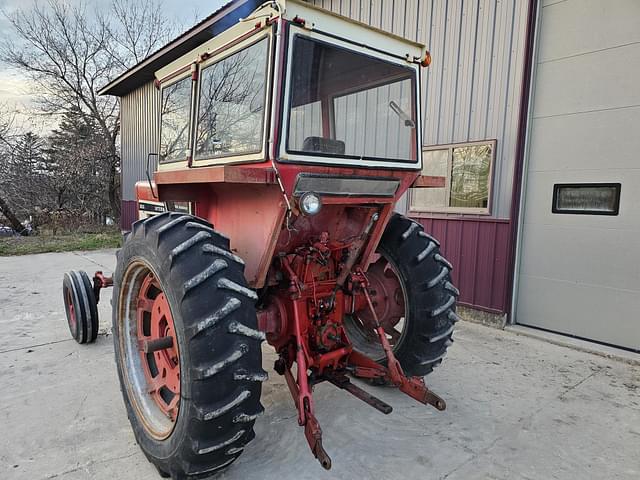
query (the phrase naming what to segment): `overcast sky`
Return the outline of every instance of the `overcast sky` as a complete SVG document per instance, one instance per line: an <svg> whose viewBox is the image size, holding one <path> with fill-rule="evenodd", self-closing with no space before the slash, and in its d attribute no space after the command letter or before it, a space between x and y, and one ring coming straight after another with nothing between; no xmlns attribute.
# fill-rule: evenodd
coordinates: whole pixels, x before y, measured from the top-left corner
<svg viewBox="0 0 640 480"><path fill-rule="evenodd" d="M229 0L162 0L170 18L175 18L187 28L216 10ZM6 104L21 110L28 110L30 104L29 85L13 71L0 62L0 104ZM24 8L34 4L37 0L0 0L0 9L9 13L17 8ZM3 13L0 13L0 36L7 35L11 30ZM89 5L93 4L99 7L108 5L110 0L84 0ZM21 119L21 123L29 122L30 115L26 115ZM83 0L67 0L73 3L79 3ZM34 130L40 130L41 126L34 125ZM38 0L42 4L46 4L46 0ZM31 128L27 124L24 128Z"/></svg>

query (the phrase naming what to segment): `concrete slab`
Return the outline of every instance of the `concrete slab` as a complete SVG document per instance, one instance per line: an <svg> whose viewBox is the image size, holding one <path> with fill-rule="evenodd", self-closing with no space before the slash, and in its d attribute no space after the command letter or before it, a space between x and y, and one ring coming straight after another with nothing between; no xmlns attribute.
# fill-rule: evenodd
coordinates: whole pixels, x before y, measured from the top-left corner
<svg viewBox="0 0 640 480"><path fill-rule="evenodd" d="M635 352L611 346L601 344L557 333L551 332L528 326L515 324L504 327L510 331L518 334L540 339L548 342L578 350L606 357L636 365L640 365L640 351Z"/></svg>
<svg viewBox="0 0 640 480"><path fill-rule="evenodd" d="M297 426L294 407L281 377L270 369L275 357L266 345L264 359L270 377L262 395L267 412L256 423L256 439L232 467L217 477L221 479L463 479L640 479L640 367L515 334L461 321L448 357L441 367L427 378L429 385L449 402L444 413L422 406L393 389L365 387L394 406L394 412L386 417L345 393L325 384L316 390L318 417L325 433L325 444L335 467L326 473L308 452L302 429ZM101 333L95 345L81 346L70 339L64 316L61 294L62 272L72 269L112 271L115 261L113 251L49 254L0 259L0 479L84 479L155 480L159 477L136 445L123 407L116 375L110 331L110 291L105 294L100 306Z"/></svg>

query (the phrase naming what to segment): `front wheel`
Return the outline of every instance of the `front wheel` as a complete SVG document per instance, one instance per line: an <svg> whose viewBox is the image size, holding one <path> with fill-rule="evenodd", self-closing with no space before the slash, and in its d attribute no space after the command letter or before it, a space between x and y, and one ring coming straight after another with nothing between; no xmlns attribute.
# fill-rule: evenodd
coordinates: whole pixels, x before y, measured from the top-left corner
<svg viewBox="0 0 640 480"><path fill-rule="evenodd" d="M369 291L379 320L386 333L390 344L405 373L411 376L423 376L429 373L442 362L448 348L452 343L453 325L459 319L455 312L458 290L452 285L450 275L453 266L440 254L438 241L426 233L419 224L399 214L395 214L387 226L377 250L377 257L366 272L370 284ZM366 307L345 319L345 330L355 349L380 363L385 363L385 355L377 336L370 311Z"/></svg>
<svg viewBox="0 0 640 480"><path fill-rule="evenodd" d="M78 343L82 344L93 343L97 339L99 325L97 304L92 285L86 272L82 271L71 271L64 274L63 285L63 295L65 306L65 311L70 332L72 336Z"/></svg>
<svg viewBox="0 0 640 480"><path fill-rule="evenodd" d="M190 479L208 476L233 462L254 437L253 424L263 409L260 403L261 383L267 376L262 369L260 344L265 336L257 330L255 306L256 294L246 286L243 261L230 251L228 240L213 230L211 225L195 217L173 213L165 213L135 223L120 252L114 279L113 326L117 367L126 409L138 443L147 457L163 475L179 479Z"/></svg>

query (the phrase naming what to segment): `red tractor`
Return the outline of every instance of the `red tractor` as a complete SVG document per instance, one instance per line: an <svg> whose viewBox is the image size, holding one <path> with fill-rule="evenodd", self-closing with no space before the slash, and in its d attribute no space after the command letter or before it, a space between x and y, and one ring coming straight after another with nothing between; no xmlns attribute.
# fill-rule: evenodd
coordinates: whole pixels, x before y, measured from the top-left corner
<svg viewBox="0 0 640 480"><path fill-rule="evenodd" d="M292 0L264 3L211 40L155 71L155 83L161 97L159 166L152 181L137 183L139 215L117 255L117 268L112 279L97 271L92 284L85 272L70 272L64 279L64 295L70 329L79 343L92 342L97 335L97 303L101 288L113 286L113 333L117 367L128 416L141 449L162 475L182 479L206 477L232 463L254 437L253 424L262 411L260 386L268 377L262 366L261 344L265 339L279 354L273 370L285 377L312 453L326 470L331 467L314 410L313 386L328 381L388 415L392 407L350 382L350 376L391 385L420 402L444 411L445 402L426 387L423 377L439 365L452 341L457 291L450 281L451 264L441 255L438 242L417 223L393 211L410 186L441 186L442 178L421 176L420 75L431 59L423 46Z"/></svg>

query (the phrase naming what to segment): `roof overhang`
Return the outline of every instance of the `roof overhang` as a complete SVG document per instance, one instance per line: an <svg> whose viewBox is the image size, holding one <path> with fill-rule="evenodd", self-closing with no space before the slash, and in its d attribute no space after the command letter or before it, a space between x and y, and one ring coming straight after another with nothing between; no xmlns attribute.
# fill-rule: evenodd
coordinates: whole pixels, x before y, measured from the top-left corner
<svg viewBox="0 0 640 480"><path fill-rule="evenodd" d="M222 7L202 21L160 49L153 53L143 61L131 68L99 90L98 95L112 95L122 97L136 88L155 79L154 72L164 66L173 61L236 24L242 18L246 17L262 4L264 0L233 0Z"/></svg>

